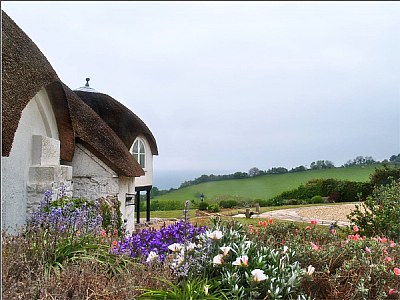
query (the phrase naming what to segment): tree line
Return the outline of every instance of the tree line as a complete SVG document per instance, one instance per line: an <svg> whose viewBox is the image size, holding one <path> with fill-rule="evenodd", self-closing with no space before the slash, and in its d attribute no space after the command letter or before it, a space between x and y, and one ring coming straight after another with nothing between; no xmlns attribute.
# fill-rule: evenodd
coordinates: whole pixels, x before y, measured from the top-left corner
<svg viewBox="0 0 400 300"><path fill-rule="evenodd" d="M220 175L202 175L197 178L183 182L178 189L207 182L234 179L241 179L271 174L280 174L300 172L311 170L321 170L323 169L336 168L333 162L329 160L319 160L311 162L309 169L303 165L298 166L291 169L290 170L284 167L273 167L267 170L261 170L256 167L251 168L248 172L236 172L232 174ZM390 156L390 158L382 161L376 161L370 156L358 156L351 160L349 160L340 167L347 167L369 165L380 163L385 164L389 163L394 164L400 164L400 152L399 154ZM152 192L152 196L161 195L176 189L172 188L169 190L160 190L156 187L153 187Z"/></svg>

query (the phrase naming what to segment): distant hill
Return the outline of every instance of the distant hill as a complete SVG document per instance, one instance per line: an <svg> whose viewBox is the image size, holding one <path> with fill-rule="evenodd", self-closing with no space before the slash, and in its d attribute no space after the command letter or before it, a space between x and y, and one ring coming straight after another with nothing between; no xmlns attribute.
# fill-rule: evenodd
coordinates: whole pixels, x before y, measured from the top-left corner
<svg viewBox="0 0 400 300"><path fill-rule="evenodd" d="M205 194L205 201L212 202L216 197L230 198L225 196L240 197L254 199L268 199L277 195L283 192L297 187L301 184L303 184L312 179L325 178L330 178L363 182L369 181L370 174L374 172L375 168L382 166L379 164L374 165L358 166L343 168L335 168L320 170L308 170L303 172L279 174L272 174L242 179L235 179L202 183L172 191L160 196L154 197L154 199L159 201L168 200L186 201L187 200L198 200L201 193Z"/></svg>

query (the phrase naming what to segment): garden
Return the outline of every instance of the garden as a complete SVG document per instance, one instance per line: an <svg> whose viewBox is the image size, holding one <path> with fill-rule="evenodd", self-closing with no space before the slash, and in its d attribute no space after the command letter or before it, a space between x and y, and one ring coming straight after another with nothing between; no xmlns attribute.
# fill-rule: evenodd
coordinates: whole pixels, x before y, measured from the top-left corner
<svg viewBox="0 0 400 300"><path fill-rule="evenodd" d="M322 226L315 220L307 224L274 220L248 220L242 223L227 217L214 216L204 225L199 225L191 221L188 200L183 208L184 218L170 225L166 224L158 229L142 229L130 235L125 235L118 209L101 202L82 199L69 199L61 190L58 201L50 201L52 194L47 192L38 208L32 215L26 227L20 229L18 234L2 233L2 298L7 299L400 299L400 180L394 180L385 184L377 185L372 192L348 217L350 227Z"/></svg>

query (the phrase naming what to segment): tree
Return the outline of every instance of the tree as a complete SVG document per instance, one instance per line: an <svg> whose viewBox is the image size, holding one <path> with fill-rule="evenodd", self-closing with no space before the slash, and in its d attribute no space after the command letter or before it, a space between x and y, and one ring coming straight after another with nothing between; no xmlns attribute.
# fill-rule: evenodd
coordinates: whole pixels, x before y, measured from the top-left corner
<svg viewBox="0 0 400 300"><path fill-rule="evenodd" d="M248 175L251 177L260 175L260 170L256 167L251 168L248 172Z"/></svg>

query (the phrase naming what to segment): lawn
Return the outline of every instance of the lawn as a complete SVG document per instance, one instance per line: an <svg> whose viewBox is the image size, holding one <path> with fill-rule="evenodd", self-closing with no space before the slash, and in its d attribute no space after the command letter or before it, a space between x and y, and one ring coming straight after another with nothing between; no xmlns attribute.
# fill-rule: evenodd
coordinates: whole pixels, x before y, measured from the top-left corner
<svg viewBox="0 0 400 300"><path fill-rule="evenodd" d="M173 191L161 196L154 197L154 200L164 201L169 200L179 201L192 200L199 200L198 195L204 193L206 202L213 202L217 197L224 198L227 196L240 197L251 199L268 199L277 195L287 190L293 189L306 182L312 179L323 178L329 178L365 182L369 180L369 177L379 165L361 166L346 168L337 168L321 170L310 170L296 173L278 174L272 174L251 178L232 180L209 182L187 187Z"/></svg>

